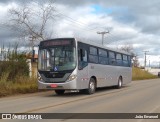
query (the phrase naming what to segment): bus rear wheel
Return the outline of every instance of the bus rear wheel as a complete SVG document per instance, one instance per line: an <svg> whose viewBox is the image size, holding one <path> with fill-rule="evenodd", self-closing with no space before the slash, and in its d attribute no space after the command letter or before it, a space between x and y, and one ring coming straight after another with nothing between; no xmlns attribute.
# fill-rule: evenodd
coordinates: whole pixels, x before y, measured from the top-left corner
<svg viewBox="0 0 160 122"><path fill-rule="evenodd" d="M65 91L66 90L55 90L55 93L58 95L63 95Z"/></svg>
<svg viewBox="0 0 160 122"><path fill-rule="evenodd" d="M88 89L85 90L87 94L91 94L95 93L96 87L96 83L94 79L95 78L91 78L89 82Z"/></svg>
<svg viewBox="0 0 160 122"><path fill-rule="evenodd" d="M123 77L119 77L117 87L117 89L120 89L121 88L123 83L122 78Z"/></svg>

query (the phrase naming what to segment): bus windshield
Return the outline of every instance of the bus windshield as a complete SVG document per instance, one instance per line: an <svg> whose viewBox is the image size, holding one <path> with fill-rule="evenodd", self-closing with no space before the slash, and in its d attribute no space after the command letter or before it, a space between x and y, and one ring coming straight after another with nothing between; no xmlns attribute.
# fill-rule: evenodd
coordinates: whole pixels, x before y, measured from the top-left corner
<svg viewBox="0 0 160 122"><path fill-rule="evenodd" d="M73 70L75 68L76 64L75 55L76 55L75 51L75 47L72 45L56 45L58 46L53 46L47 47L40 49L39 50L38 66L38 70L45 71L56 71Z"/></svg>

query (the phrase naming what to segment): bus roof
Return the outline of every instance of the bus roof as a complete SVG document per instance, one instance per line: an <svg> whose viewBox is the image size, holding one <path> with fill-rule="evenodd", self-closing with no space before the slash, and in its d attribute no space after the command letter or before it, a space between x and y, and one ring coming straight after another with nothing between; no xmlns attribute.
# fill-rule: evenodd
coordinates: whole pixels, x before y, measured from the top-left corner
<svg viewBox="0 0 160 122"><path fill-rule="evenodd" d="M54 39L43 40L46 41L59 40L67 39L72 40L77 40L75 41L80 42L90 45L95 46L100 48L105 49L116 52L128 55L130 55L132 54L124 51L122 51L117 49L116 51L115 49L104 46L97 43L94 43L90 41L86 41L74 38L52 38ZM42 42L43 42L43 41L42 40Z"/></svg>
<svg viewBox="0 0 160 122"><path fill-rule="evenodd" d="M90 41L86 42L87 41L78 40L74 39L79 42L80 42L94 46L104 49L106 49L112 51L117 52L128 55L130 55L132 54L124 51L122 51L117 49L116 51L115 49L104 46L97 43L94 43Z"/></svg>

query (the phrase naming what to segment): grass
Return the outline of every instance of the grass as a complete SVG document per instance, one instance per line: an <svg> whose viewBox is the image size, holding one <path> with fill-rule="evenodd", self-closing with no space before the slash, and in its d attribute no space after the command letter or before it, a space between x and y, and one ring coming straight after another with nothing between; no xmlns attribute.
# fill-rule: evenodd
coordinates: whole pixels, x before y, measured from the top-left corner
<svg viewBox="0 0 160 122"><path fill-rule="evenodd" d="M6 75L8 74L6 74L2 76L0 82L0 97L11 95L18 94L33 93L38 91L37 83L37 79L36 78L32 78L25 76L20 76L16 78L16 81L5 81Z"/></svg>
<svg viewBox="0 0 160 122"><path fill-rule="evenodd" d="M132 70L132 80L139 80L152 79L158 78L158 77L150 73L139 68L133 67Z"/></svg>

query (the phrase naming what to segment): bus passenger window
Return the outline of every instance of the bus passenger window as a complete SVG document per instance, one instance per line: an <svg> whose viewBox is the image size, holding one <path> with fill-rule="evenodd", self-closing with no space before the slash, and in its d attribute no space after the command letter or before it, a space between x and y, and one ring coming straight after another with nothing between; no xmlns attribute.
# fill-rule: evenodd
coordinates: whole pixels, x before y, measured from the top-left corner
<svg viewBox="0 0 160 122"><path fill-rule="evenodd" d="M109 55L109 64L112 65L116 65L116 63L115 52L111 52L110 50Z"/></svg>
<svg viewBox="0 0 160 122"><path fill-rule="evenodd" d="M79 64L78 69L81 70L88 65L87 60L87 51L82 49L80 49L78 53L79 53Z"/></svg>
<svg viewBox="0 0 160 122"><path fill-rule="evenodd" d="M79 60L82 61L87 62L87 51L82 49L80 49L79 54Z"/></svg>
<svg viewBox="0 0 160 122"><path fill-rule="evenodd" d="M123 55L123 66L124 66L128 67L129 65L128 58L127 60L127 55Z"/></svg>

